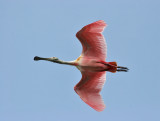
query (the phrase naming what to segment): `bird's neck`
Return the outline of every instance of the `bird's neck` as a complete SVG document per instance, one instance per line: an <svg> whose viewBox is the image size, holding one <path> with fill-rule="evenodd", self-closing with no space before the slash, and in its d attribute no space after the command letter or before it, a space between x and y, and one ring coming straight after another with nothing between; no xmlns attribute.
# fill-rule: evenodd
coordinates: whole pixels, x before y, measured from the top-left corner
<svg viewBox="0 0 160 121"><path fill-rule="evenodd" d="M61 64L70 65L74 65L74 62L72 61L67 61L57 60L55 61L50 61L52 62Z"/></svg>

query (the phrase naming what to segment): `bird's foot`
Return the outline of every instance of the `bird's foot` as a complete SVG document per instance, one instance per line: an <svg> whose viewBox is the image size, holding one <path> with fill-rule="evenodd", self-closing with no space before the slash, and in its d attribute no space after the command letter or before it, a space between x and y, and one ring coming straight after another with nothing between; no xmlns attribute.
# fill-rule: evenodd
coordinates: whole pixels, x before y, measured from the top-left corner
<svg viewBox="0 0 160 121"><path fill-rule="evenodd" d="M119 72L123 71L124 72L128 72L129 69L127 67L117 66L117 71Z"/></svg>

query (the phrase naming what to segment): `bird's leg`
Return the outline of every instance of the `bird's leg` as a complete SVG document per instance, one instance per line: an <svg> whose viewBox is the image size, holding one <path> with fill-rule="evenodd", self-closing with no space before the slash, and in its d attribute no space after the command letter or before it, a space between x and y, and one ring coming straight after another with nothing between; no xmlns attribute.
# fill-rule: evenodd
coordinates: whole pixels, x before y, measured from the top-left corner
<svg viewBox="0 0 160 121"><path fill-rule="evenodd" d="M126 67L118 66L112 65L108 63L102 63L105 65L109 66L116 67L118 72L122 72L120 71L127 72L129 69Z"/></svg>
<svg viewBox="0 0 160 121"><path fill-rule="evenodd" d="M117 68L125 69L129 70L127 67L117 66Z"/></svg>
<svg viewBox="0 0 160 121"><path fill-rule="evenodd" d="M123 72L121 71L125 72L128 72L128 70L124 69L117 69L117 72Z"/></svg>
<svg viewBox="0 0 160 121"><path fill-rule="evenodd" d="M127 72L129 69L127 67L117 66L117 70L118 72L122 71Z"/></svg>

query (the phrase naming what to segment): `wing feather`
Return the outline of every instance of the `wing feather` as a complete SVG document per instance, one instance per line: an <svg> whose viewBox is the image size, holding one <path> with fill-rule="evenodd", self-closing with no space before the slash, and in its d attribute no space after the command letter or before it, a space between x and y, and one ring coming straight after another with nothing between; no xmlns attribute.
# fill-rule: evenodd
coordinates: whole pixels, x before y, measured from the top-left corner
<svg viewBox="0 0 160 121"><path fill-rule="evenodd" d="M88 58L98 60L105 61L106 57L106 44L105 39L102 34L103 31L106 26L106 23L102 20L101 20L90 24L82 28L76 35L79 40L81 43L83 48L81 56L81 58L77 60L78 62L82 64L83 62L83 66L90 66L85 63L87 62L82 60ZM80 81L74 88L76 92L85 103L86 103L94 109L98 111L103 111L105 107L105 105L100 94L99 94L101 90L102 89L106 79L106 72L94 72L88 71L84 69L86 71L80 70L82 74L82 78ZM83 68L82 66L81 68Z"/></svg>
<svg viewBox="0 0 160 121"><path fill-rule="evenodd" d="M99 94L101 90L102 89L106 79L106 72L82 72L82 78L80 82L74 87L74 89L76 92L84 102L88 104L89 106L98 111L103 111L105 107L105 105L102 98L100 94Z"/></svg>
<svg viewBox="0 0 160 121"><path fill-rule="evenodd" d="M100 21L97 21L88 25L87 25L84 27L78 32L77 31L76 37L78 38L81 43L83 47L82 56L85 56L95 58L99 58L101 60L105 61L106 57L106 49L107 51L105 39L102 34L103 31L106 26L106 23L102 20L98 20Z"/></svg>

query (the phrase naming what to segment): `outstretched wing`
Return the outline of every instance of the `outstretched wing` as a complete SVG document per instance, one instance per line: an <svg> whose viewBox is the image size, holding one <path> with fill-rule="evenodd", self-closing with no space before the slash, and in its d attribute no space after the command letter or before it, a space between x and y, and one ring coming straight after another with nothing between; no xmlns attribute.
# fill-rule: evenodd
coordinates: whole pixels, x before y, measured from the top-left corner
<svg viewBox="0 0 160 121"><path fill-rule="evenodd" d="M79 95L81 99L91 107L97 111L99 111L99 112L104 110L105 106L105 105L100 94L99 93L103 87L104 84L106 79L106 72L81 72L82 74L82 78L78 84L74 87L74 89L78 95Z"/></svg>
<svg viewBox="0 0 160 121"><path fill-rule="evenodd" d="M79 40L81 43L83 47L82 56L83 56L98 58L101 60L105 61L106 57L106 44L105 39L102 34L103 31L106 26L106 23L102 20L98 20L100 21L97 21L88 25L84 26L79 32L77 32L76 36Z"/></svg>

